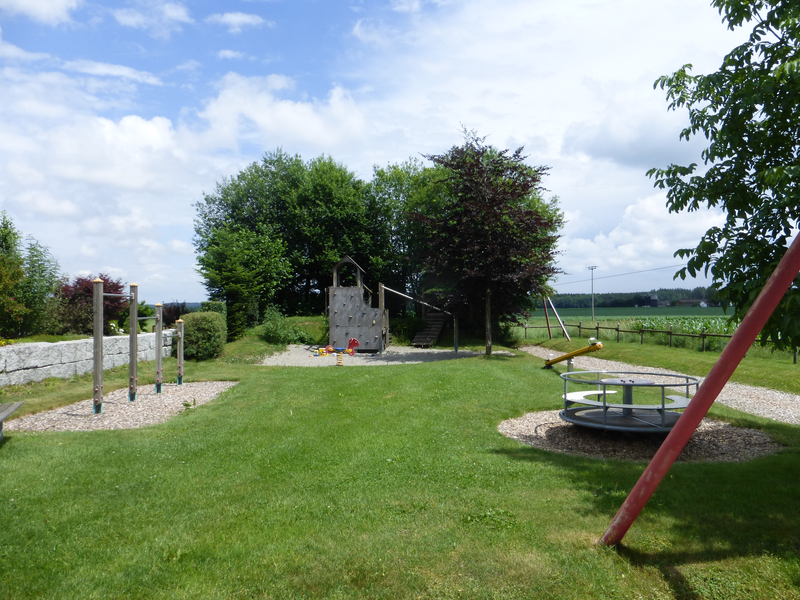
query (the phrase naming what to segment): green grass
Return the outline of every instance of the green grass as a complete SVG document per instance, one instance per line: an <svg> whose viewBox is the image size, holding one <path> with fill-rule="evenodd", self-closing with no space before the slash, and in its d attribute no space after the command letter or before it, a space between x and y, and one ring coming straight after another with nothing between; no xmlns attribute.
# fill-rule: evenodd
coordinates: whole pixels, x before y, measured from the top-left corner
<svg viewBox="0 0 800 600"><path fill-rule="evenodd" d="M258 367L241 360L187 364L187 380L232 379L241 383L218 399L163 424L138 430L39 434L7 432L0 450L0 594L6 598L721 598L797 598L800 594L798 498L800 494L800 428L723 409L713 414L767 431L787 446L779 454L740 464L681 464L674 466L619 549L598 548L595 544L646 465L587 459L539 451L503 437L495 430L500 421L532 411L558 408L562 384L555 371L542 370L540 358L518 355L404 366L313 369ZM40 384L30 387L30 402L57 393ZM66 382L60 394L73 385L90 391L90 383ZM244 360L244 344L231 351ZM174 373L174 364L166 361L165 374Z"/></svg>

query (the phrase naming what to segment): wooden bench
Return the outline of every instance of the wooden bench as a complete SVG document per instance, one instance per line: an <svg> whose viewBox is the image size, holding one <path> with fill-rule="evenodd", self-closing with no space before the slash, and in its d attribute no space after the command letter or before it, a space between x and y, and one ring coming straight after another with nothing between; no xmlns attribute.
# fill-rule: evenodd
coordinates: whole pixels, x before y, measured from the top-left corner
<svg viewBox="0 0 800 600"><path fill-rule="evenodd" d="M664 404L624 404L609 403L602 400L592 400L585 397L588 396L597 395L602 396L604 392L602 390L588 390L590 391L571 392L562 397L566 402L565 408L568 408L569 404L577 403L606 408L655 410L660 411L663 409L682 409L687 407L691 399L687 397L674 395L666 396ZM608 395L617 393L614 390L605 392Z"/></svg>
<svg viewBox="0 0 800 600"><path fill-rule="evenodd" d="M15 403L0 404L0 439L3 435L3 421L21 406L24 402L20 401Z"/></svg>

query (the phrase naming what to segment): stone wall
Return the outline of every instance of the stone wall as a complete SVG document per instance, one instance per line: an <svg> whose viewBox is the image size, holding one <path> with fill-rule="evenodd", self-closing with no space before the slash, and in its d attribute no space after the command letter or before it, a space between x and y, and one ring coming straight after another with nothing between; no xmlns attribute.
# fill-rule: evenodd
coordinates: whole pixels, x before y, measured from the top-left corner
<svg viewBox="0 0 800 600"><path fill-rule="evenodd" d="M93 368L93 339L80 340L51 343L30 343L16 344L0 347L0 387L41 381L47 378L66 378L91 372ZM128 364L129 352L129 336L124 336L104 337L104 370ZM138 335L138 362L155 361L156 333L144 333ZM162 340L164 357L170 356L175 330L164 330Z"/></svg>

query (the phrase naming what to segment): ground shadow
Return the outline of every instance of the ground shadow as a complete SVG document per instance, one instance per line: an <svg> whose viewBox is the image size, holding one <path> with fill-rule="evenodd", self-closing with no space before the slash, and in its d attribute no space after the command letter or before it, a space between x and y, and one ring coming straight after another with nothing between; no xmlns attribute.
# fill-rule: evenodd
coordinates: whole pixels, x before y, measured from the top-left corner
<svg viewBox="0 0 800 600"><path fill-rule="evenodd" d="M677 598L697 598L702 596L681 573L681 566L740 557L760 557L767 554L796 563L800 558L800 523L797 500L800 490L800 453L796 443L779 453L747 462L733 463L676 463L643 510L642 515L658 519L662 538L666 538L668 549L651 551L626 546L624 542L617 547L617 552L634 566L658 567ZM512 460L551 464L567 477L571 486L589 493L579 495L586 506L580 508L605 516L610 522L645 469L647 462L627 462L612 460L600 460L551 452L537 448L522 447L511 449L497 449L492 452ZM797 427L775 423L775 429L794 439L798 437ZM675 543L686 540L686 550L675 550ZM800 581L795 577L791 584L800 592ZM633 527L646 527L640 520ZM663 527L669 527L668 534L663 534ZM598 540L603 532L597 531Z"/></svg>

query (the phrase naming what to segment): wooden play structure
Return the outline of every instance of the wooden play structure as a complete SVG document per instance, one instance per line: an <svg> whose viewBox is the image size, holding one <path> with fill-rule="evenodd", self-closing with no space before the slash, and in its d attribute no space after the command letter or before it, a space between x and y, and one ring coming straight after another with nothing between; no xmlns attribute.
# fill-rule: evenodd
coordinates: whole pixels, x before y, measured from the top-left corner
<svg viewBox="0 0 800 600"><path fill-rule="evenodd" d="M372 308L372 291L364 285L364 270L350 257L346 256L333 267L333 284L328 290L329 344L335 348L347 346L350 339L357 339L357 352L382 352L388 344L389 315L384 306L384 296L382 283L378 285L378 308ZM343 286L342 268L348 266L355 268L356 286Z"/></svg>
<svg viewBox="0 0 800 600"><path fill-rule="evenodd" d="M364 271L350 256L346 256L335 265L332 272L333 281L327 292L327 312L329 319L329 345L335 348L344 347L354 338L358 342L355 347L357 352L383 352L389 344L389 314L385 306L385 292L393 293L405 299L447 316L453 317L454 337L454 349L458 352L458 318L451 313L378 283L378 308L373 308L372 303L373 292L364 283ZM355 271L355 286L344 286L343 267L352 267ZM433 339L422 345L426 347L433 344L437 340ZM443 320L438 326L437 337L444 325Z"/></svg>

